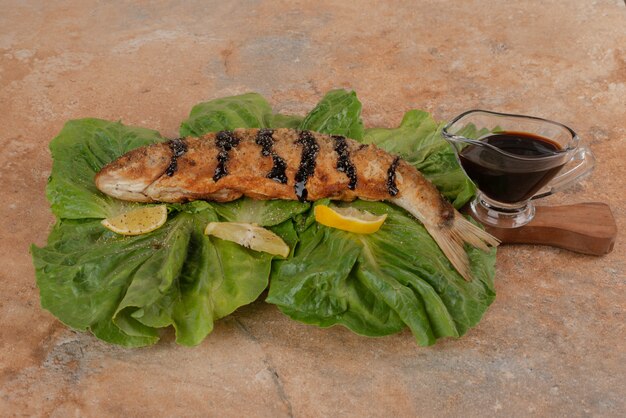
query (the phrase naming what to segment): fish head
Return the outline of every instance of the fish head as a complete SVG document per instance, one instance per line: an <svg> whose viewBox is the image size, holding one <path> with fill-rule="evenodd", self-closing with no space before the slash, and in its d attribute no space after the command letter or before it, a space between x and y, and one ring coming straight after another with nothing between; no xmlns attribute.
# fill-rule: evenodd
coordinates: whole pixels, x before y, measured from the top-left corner
<svg viewBox="0 0 626 418"><path fill-rule="evenodd" d="M104 166L94 179L96 187L102 192L110 196L123 200L142 202L149 202L153 201L144 192L149 186L166 173L172 158L172 153L167 144L160 143L133 150Z"/></svg>

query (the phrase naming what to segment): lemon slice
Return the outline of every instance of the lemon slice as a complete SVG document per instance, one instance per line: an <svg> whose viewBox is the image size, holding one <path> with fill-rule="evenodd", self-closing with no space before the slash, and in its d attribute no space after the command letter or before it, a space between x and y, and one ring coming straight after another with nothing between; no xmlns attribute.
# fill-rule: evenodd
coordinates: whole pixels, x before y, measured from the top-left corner
<svg viewBox="0 0 626 418"><path fill-rule="evenodd" d="M350 207L341 208L337 207L332 208L325 205L319 205L314 208L315 218L317 222L323 225L351 232L363 234L370 234L378 231L384 222L388 214L385 214L380 216L376 215Z"/></svg>
<svg viewBox="0 0 626 418"><path fill-rule="evenodd" d="M166 205L159 205L155 206L146 206L126 212L114 217L105 219L101 221L102 225L114 232L124 235L138 235L150 232L155 230L162 226L167 221L167 209Z"/></svg>
<svg viewBox="0 0 626 418"><path fill-rule="evenodd" d="M290 251L289 247L280 237L269 230L255 224L230 222L210 222L205 229L205 234L214 236L221 239L231 241L250 249L284 257L288 256Z"/></svg>

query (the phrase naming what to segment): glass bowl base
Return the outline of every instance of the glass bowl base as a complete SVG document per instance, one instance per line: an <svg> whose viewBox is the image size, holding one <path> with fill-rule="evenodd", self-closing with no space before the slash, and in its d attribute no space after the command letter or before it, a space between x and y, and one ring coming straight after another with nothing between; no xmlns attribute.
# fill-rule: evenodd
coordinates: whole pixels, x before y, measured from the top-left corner
<svg viewBox="0 0 626 418"><path fill-rule="evenodd" d="M535 208L531 201L521 203L521 204L510 205L497 202L490 199L479 193L475 200L471 202L470 207L472 213L477 220L486 225L501 228L516 228L525 225L531 221L535 214Z"/></svg>

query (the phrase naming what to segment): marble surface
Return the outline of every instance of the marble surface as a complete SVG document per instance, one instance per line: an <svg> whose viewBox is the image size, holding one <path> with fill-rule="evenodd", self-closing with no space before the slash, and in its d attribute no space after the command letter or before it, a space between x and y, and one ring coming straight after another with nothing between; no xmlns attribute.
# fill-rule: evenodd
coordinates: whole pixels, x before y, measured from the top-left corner
<svg viewBox="0 0 626 418"><path fill-rule="evenodd" d="M172 138L193 104L216 97L254 91L265 95L277 111L304 114L332 87L356 89L364 107L363 116L366 126L395 126L409 108L424 108L443 121L470 107L531 114L559 120L575 128L597 155L597 168L591 177L569 191L545 200L544 204L593 201L609 202L622 233L626 226L626 7L623 0L435 1L240 1L74 2L2 1L0 9L0 284L0 416L264 416L625 416L626 332L624 325L626 252L623 236L619 236L613 252L603 257L585 256L553 248L534 246L502 246L497 258L496 299L480 324L459 340L446 340L427 348L418 348L409 332L378 339L361 338L340 327L323 330L291 321L261 299L218 323L213 333L197 348L176 347L170 332L154 347L130 350L104 344L90 335L71 331L40 307L28 245L43 245L53 220L43 193L51 165L48 144L68 119L93 116L156 129Z"/></svg>

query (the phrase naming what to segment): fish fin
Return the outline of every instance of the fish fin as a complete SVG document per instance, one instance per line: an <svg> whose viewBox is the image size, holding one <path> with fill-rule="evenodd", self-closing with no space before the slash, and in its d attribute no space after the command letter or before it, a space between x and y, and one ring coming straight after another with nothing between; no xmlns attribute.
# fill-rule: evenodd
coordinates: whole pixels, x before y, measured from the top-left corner
<svg viewBox="0 0 626 418"><path fill-rule="evenodd" d="M467 281L471 281L472 277L470 261L464 246L465 242L487 252L490 246L497 246L500 241L479 227L473 224L461 216L457 214L451 224L440 226L434 226L424 225L432 237L460 275Z"/></svg>
<svg viewBox="0 0 626 418"><path fill-rule="evenodd" d="M500 244L500 240L493 236L483 229L468 220L458 213L456 214L452 228L460 237L463 241L483 250L484 251L488 251L490 247L495 247Z"/></svg>

